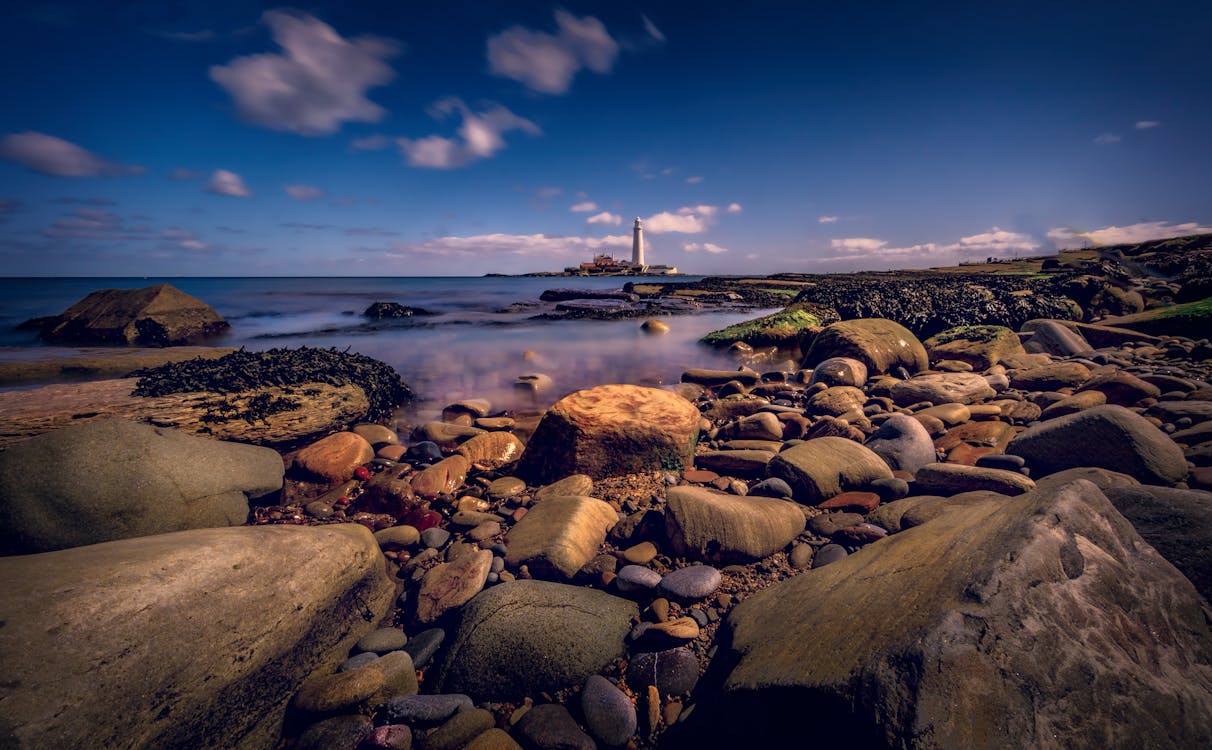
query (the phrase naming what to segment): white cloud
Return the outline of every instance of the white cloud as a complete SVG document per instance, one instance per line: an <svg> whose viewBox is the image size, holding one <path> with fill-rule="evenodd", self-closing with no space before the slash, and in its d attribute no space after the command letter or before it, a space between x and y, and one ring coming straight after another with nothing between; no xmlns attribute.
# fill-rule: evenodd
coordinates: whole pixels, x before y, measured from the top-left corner
<svg viewBox="0 0 1212 750"><path fill-rule="evenodd" d="M712 254L717 254L729 252L728 249L712 243L684 243L683 250L687 252L694 252L702 250Z"/></svg>
<svg viewBox="0 0 1212 750"><path fill-rule="evenodd" d="M1097 145L1109 145L1122 141L1121 136L1108 132L1104 132L1095 137L1092 141Z"/></svg>
<svg viewBox="0 0 1212 750"><path fill-rule="evenodd" d="M827 216L823 215L817 217L817 222L821 224L829 224L836 223L840 220L840 216Z"/></svg>
<svg viewBox="0 0 1212 750"><path fill-rule="evenodd" d="M31 170L45 175L65 177L87 177L141 174L147 170L137 166L126 166L115 164L71 142L49 135L33 131L26 131L21 133L9 134L0 139L0 158L18 163Z"/></svg>
<svg viewBox="0 0 1212 750"><path fill-rule="evenodd" d="M449 169L462 167L482 159L489 158L507 146L502 134L515 130L521 130L532 135L539 135L542 131L534 122L516 115L500 104L482 112L473 112L458 98L440 100L431 110L436 116L443 117L455 112L461 115L462 123L453 139L435 135L419 139L398 138L397 143L409 166L438 169Z"/></svg>
<svg viewBox="0 0 1212 750"><path fill-rule="evenodd" d="M571 206L569 210L572 212L592 212L598 210L598 205L592 201L583 201Z"/></svg>
<svg viewBox="0 0 1212 750"><path fill-rule="evenodd" d="M223 169L216 169L213 173L205 188L206 192L214 194L235 197L247 197L253 195L239 174Z"/></svg>
<svg viewBox="0 0 1212 750"><path fill-rule="evenodd" d="M705 178L703 176L699 176L691 176L686 178L685 182L688 184L699 184L703 182Z"/></svg>
<svg viewBox="0 0 1212 750"><path fill-rule="evenodd" d="M1047 232L1048 238L1054 242L1058 248L1090 245L1099 246L1136 243L1159 239L1206 233L1212 233L1212 227L1202 225L1196 222L1173 224L1163 221L1155 221L1123 226L1110 226L1086 232L1082 232L1071 228L1054 228Z"/></svg>
<svg viewBox="0 0 1212 750"><path fill-rule="evenodd" d="M646 15L641 14L642 23L647 34L654 40L658 42L663 42L667 41L665 36Z"/></svg>
<svg viewBox="0 0 1212 750"><path fill-rule="evenodd" d="M683 206L672 212L661 212L642 220L645 230L653 234L672 233L682 233L695 234L703 232L716 223L720 210L719 206L709 205ZM738 203L731 203L724 209L726 213L735 214L743 209Z"/></svg>
<svg viewBox="0 0 1212 750"><path fill-rule="evenodd" d="M338 131L344 122L378 122L385 113L383 108L366 98L367 89L388 84L394 77L394 71L385 61L398 53L399 45L393 41L375 37L343 38L331 27L313 16L277 10L265 11L262 18L282 52L237 57L225 65L211 66L209 76L232 97L240 115L249 122L272 129L308 136L329 135Z"/></svg>
<svg viewBox="0 0 1212 750"><path fill-rule="evenodd" d="M881 250L887 245L886 241L873 238L838 238L831 240L831 249L836 253L851 255L871 255Z"/></svg>
<svg viewBox="0 0 1212 750"><path fill-rule="evenodd" d="M1144 121L1137 121L1134 127L1138 130L1142 130L1154 128L1163 124L1159 121L1142 120Z"/></svg>
<svg viewBox="0 0 1212 750"><path fill-rule="evenodd" d="M284 186L285 192L293 199L302 201L318 199L324 195L323 191L316 187L300 184L290 184Z"/></svg>
<svg viewBox="0 0 1212 750"><path fill-rule="evenodd" d="M487 56L492 74L517 81L537 92L557 95L567 93L577 72L584 67L602 75L610 71L619 52L619 46L598 19L590 16L580 18L559 9L554 13L558 32L554 34L514 26L487 39Z"/></svg>
<svg viewBox="0 0 1212 750"><path fill-rule="evenodd" d="M622 216L610 213L607 210L586 218L586 222L590 224L617 225L622 224Z"/></svg>
<svg viewBox="0 0 1212 750"><path fill-rule="evenodd" d="M1023 252L1034 252L1040 245L1029 235L1002 230L994 226L989 232L961 238L955 246L945 246L949 249L979 253L987 253L996 257L1004 257L1006 253Z"/></svg>
<svg viewBox="0 0 1212 750"><path fill-rule="evenodd" d="M353 139L350 144L351 148L357 150L381 150L391 145L391 139L384 135L380 134L374 134L367 136Z"/></svg>

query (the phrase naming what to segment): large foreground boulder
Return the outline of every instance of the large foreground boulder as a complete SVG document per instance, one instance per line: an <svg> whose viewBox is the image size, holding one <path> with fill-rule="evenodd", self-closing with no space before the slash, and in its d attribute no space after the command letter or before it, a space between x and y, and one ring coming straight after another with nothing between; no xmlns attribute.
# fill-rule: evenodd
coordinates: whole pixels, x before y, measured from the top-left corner
<svg viewBox="0 0 1212 750"><path fill-rule="evenodd" d="M1170 485L1182 480L1187 474L1186 462L1181 448L1164 433L1143 417L1121 406L1103 405L1042 422L1019 434L1007 445L1006 452L1024 458L1036 477L1075 467L1095 467L1125 473L1147 484Z"/></svg>
<svg viewBox="0 0 1212 750"><path fill-rule="evenodd" d="M1186 576L1204 597L1212 602L1212 492L1139 485L1109 487L1103 491L1112 503L1133 525L1141 536Z"/></svg>
<svg viewBox="0 0 1212 750"><path fill-rule="evenodd" d="M282 526L195 530L0 560L0 623L0 657L5 675L0 684L0 746L11 748L121 747L154 749L269 748L278 740L287 701L312 670L332 671L351 646L388 612L395 592L372 534L358 524L306 528Z"/></svg>
<svg viewBox="0 0 1212 750"><path fill-rule="evenodd" d="M814 339L802 363L802 367L809 368L830 358L845 357L856 359L865 364L870 374L881 374L895 371L900 366L912 373L924 370L928 367L927 353L921 342L905 327L891 320L878 318L843 320L825 327Z"/></svg>
<svg viewBox="0 0 1212 750"><path fill-rule="evenodd" d="M103 289L90 294L57 316L37 321L42 339L54 343L85 344L128 344L146 346L165 346L191 343L227 330L230 326L214 309L200 300L168 284L157 284L139 289Z"/></svg>
<svg viewBox="0 0 1212 750"><path fill-rule="evenodd" d="M518 474L536 484L548 483L573 473L584 473L595 479L653 470L678 471L691 465L698 432L699 412L689 401L669 391L630 385L605 385L574 392L555 403L544 415L521 458Z"/></svg>
<svg viewBox="0 0 1212 750"><path fill-rule="evenodd" d="M1168 748L1208 747L1212 740L1212 634L1193 586L1142 539L1094 485L1080 481L1058 489L952 509L924 525L904 531L844 559L767 588L735 607L716 639L722 648L699 685L684 740L709 738L712 746L783 747L810 728L815 742L855 748L1155 747Z"/></svg>
<svg viewBox="0 0 1212 750"><path fill-rule="evenodd" d="M438 678L438 692L466 694L477 700L514 700L576 686L624 652L624 639L639 611L634 603L599 591L547 581L521 580L487 588L463 607L460 622Z"/></svg>
<svg viewBox="0 0 1212 750"><path fill-rule="evenodd" d="M244 524L249 514L248 501L282 488L284 468L281 456L272 449L218 441L118 419L103 419L51 432L15 444L0 454L0 554L26 554L181 530Z"/></svg>

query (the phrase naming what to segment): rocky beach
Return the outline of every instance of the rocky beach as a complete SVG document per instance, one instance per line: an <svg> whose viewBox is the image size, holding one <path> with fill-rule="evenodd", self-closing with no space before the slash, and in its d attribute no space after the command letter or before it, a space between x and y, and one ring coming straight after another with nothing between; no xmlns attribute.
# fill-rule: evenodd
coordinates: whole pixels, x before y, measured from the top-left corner
<svg viewBox="0 0 1212 750"><path fill-rule="evenodd" d="M1183 748L1212 746L1212 522L1212 234L929 271L632 281L621 288L553 288L508 308L548 325L604 319L656 338L709 310L747 318L703 337L703 366L576 385L536 367L507 372L509 398L409 381L373 355L320 347L191 348L228 324L180 290L101 295L27 327L52 340L93 347L1 367L0 422L0 660L0 746L335 750L779 747L815 743L864 748ZM382 299L351 326L433 325L422 302Z"/></svg>

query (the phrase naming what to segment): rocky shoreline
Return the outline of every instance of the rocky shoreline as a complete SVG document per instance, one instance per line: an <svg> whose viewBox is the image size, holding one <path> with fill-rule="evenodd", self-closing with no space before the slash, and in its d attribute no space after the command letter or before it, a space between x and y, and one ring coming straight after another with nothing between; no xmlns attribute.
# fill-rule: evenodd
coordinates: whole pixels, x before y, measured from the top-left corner
<svg viewBox="0 0 1212 750"><path fill-rule="evenodd" d="M1212 743L1212 342L1188 321L1207 315L1181 282L1086 265L1064 278L1000 278L963 269L920 276L914 284L844 276L699 283L700 296L739 294L723 287L752 287L780 298L790 314L714 338L742 358L736 370L688 370L665 388L610 383L565 395L548 408L505 412L484 399L462 399L407 425L349 416L275 451L96 414L11 444L0 455L3 602L0 646L10 677L0 688L5 746L373 748L763 747L812 740L869 747L1194 747ZM1163 253L1153 246L1119 253L1140 269ZM632 287L637 300L671 291Z"/></svg>

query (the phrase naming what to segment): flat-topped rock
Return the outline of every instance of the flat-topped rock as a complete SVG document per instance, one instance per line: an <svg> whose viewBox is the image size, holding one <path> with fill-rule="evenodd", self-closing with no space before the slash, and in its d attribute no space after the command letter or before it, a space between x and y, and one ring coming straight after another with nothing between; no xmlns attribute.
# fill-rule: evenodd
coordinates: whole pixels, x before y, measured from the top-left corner
<svg viewBox="0 0 1212 750"><path fill-rule="evenodd" d="M101 347L71 348L49 346L4 350L20 353L21 360L0 361L0 386L56 381L76 381L90 379L119 378L135 370L202 357L212 359L229 354L236 350L226 347L184 346L145 348L125 348Z"/></svg>
<svg viewBox="0 0 1212 750"><path fill-rule="evenodd" d="M896 404L904 406L924 401L937 405L950 403L975 404L994 397L996 393L983 376L975 373L956 372L954 373L932 373L919 375L909 380L899 381L891 387L891 396Z"/></svg>
<svg viewBox="0 0 1212 750"><path fill-rule="evenodd" d="M6 594L0 598L0 656L7 676L0 688L6 747L224 748L271 747L278 741L287 704L299 684L311 673L331 674L356 641L387 613L396 594L372 535L357 523L316 527L272 526L195 530L105 543L55 552L0 559L0 580Z"/></svg>
<svg viewBox="0 0 1212 750"><path fill-rule="evenodd" d="M725 561L749 561L764 558L788 545L806 527L803 512L793 503L786 500L755 496L742 497L695 486L680 486L667 489L666 534L675 553L702 560Z"/></svg>
<svg viewBox="0 0 1212 750"><path fill-rule="evenodd" d="M793 446L775 456L768 464L767 475L784 480L792 487L796 502L815 505L847 490L866 489L872 480L892 477L892 471L882 458L870 449L849 439L838 437L821 437Z"/></svg>
<svg viewBox="0 0 1212 750"><path fill-rule="evenodd" d="M117 419L103 419L52 432L12 445L0 455L0 554L26 554L194 528L241 525L247 520L250 500L281 489L284 471L281 456L271 449L206 439L179 432Z"/></svg>
<svg viewBox="0 0 1212 750"><path fill-rule="evenodd" d="M694 405L677 395L660 389L629 385L606 385L575 392L555 403L543 417L522 455L517 474L532 483L541 484L575 473L583 473L597 479L615 475L657 470L678 471L691 464L698 433L699 413Z"/></svg>
<svg viewBox="0 0 1212 750"><path fill-rule="evenodd" d="M950 463L932 463L921 467L916 474L914 488L917 493L945 496L957 495L964 492L985 491L994 492L1009 496L1021 495L1035 488L1035 482L1020 473L1006 470Z"/></svg>
<svg viewBox="0 0 1212 750"><path fill-rule="evenodd" d="M506 563L515 568L525 563L535 576L560 580L570 580L597 552L609 531L618 521L617 513L606 503L596 498L581 496L557 496L546 498L535 504L506 535Z"/></svg>
<svg viewBox="0 0 1212 750"><path fill-rule="evenodd" d="M40 321L39 334L45 340L52 343L85 344L116 344L148 346L166 346L193 343L226 331L230 326L213 308L200 300L168 284L158 284L138 289L103 289L91 293L59 315Z"/></svg>

